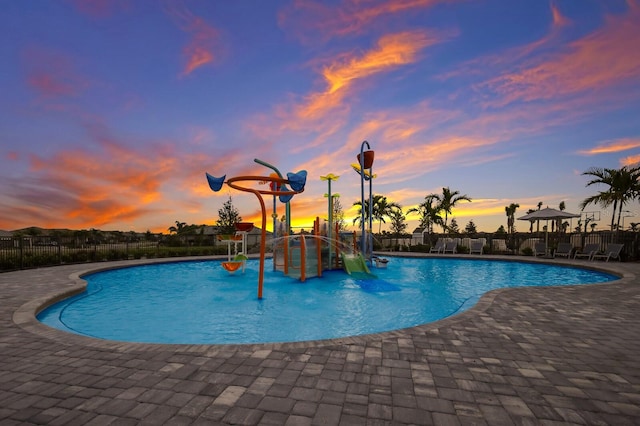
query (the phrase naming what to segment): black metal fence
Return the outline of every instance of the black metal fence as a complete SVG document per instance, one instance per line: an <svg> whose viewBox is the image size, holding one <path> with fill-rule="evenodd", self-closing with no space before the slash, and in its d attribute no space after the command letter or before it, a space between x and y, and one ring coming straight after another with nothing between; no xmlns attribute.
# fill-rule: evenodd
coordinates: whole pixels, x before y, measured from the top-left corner
<svg viewBox="0 0 640 426"><path fill-rule="evenodd" d="M228 254L228 245L219 242L215 236L203 236L184 238L175 235L153 240L135 239L102 241L76 238L54 238L42 236L28 236L0 237L0 271L8 271L66 264L133 259L190 256L223 255ZM551 254L560 242L567 242L572 244L574 248L579 249L590 243L599 243L602 251L611 243L623 243L624 247L621 256L624 261L636 261L640 259L640 233L625 231L615 232L599 231L587 233L517 233L512 235L480 233L472 235L425 234L404 237L378 236L374 239L374 249L379 250L427 252L438 238L453 238L458 240L458 252L463 253L468 249L470 240L482 239L484 243L484 254L532 255L534 243L546 240ZM255 244L246 251L255 252L260 248Z"/></svg>
<svg viewBox="0 0 640 426"><path fill-rule="evenodd" d="M228 245L222 243L214 236L202 236L183 238L174 235L159 239L148 240L140 239L113 240L105 241L80 239L71 237L67 238L54 238L42 236L24 236L0 237L0 271L8 271L66 264L134 259L190 256L223 255L228 253Z"/></svg>

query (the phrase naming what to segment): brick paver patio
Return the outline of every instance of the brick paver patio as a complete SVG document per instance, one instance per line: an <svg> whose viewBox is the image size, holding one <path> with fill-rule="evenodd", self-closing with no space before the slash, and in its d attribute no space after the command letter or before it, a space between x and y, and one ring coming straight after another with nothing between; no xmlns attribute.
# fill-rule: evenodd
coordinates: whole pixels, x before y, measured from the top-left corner
<svg viewBox="0 0 640 426"><path fill-rule="evenodd" d="M51 297L78 286L77 273L107 264L72 265L0 274L0 425L22 424L81 425L168 424L363 425L472 425L640 425L640 279L640 264L554 260L563 264L596 265L624 276L610 284L499 290L489 293L471 310L449 319L409 329L380 334L318 342L254 345L157 345L122 343L91 339L48 328L35 320L34 313ZM113 263L131 265L137 261Z"/></svg>

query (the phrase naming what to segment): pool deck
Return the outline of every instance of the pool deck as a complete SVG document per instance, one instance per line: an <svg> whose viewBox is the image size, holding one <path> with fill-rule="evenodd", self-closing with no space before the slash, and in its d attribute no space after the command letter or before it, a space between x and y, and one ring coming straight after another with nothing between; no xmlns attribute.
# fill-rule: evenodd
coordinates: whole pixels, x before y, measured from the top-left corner
<svg viewBox="0 0 640 426"><path fill-rule="evenodd" d="M69 425L190 424L341 425L640 425L640 264L556 259L551 263L596 267L624 276L613 283L581 286L505 289L488 292L475 307L459 315L427 325L385 333L317 342L254 345L159 345L113 342L72 335L44 326L33 315L52 296L70 291L79 285L78 273L92 269L141 263L136 261L61 266L0 274L0 425L25 424ZM467 258L495 259L499 256L463 256ZM522 256L508 259L543 261Z"/></svg>

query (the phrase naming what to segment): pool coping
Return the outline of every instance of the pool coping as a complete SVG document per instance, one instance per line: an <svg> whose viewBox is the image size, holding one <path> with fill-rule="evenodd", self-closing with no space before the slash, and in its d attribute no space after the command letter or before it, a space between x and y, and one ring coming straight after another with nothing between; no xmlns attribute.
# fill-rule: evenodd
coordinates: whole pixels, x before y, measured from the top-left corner
<svg viewBox="0 0 640 426"><path fill-rule="evenodd" d="M505 292L511 292L565 288L572 288L590 286L603 286L617 284L631 284L636 277L634 273L619 268L623 263L596 262L585 260L537 258L528 256L477 255L455 254L450 255L402 252L379 252L379 256L413 258L430 258L503 261L545 264L593 270L619 276L617 280L595 283L585 283L573 285L507 288L492 290L482 295L478 301L469 309L440 320L415 326L389 331L329 339L288 342L233 344L189 344L143 343L101 339L70 333L46 325L37 320L36 315L47 307L63 299L84 291L87 282L81 278L89 274L108 270L154 264L216 260L225 260L223 256L186 257L146 259L87 264L87 269L72 272L68 277L69 287L37 297L23 304L13 312L12 320L18 326L28 332L60 343L121 352L138 351L161 351L172 350L193 353L208 353L214 350L233 350L238 349L252 351L264 349L281 350L367 343L376 340L402 337L422 333L456 323L485 312L492 306L496 297Z"/></svg>

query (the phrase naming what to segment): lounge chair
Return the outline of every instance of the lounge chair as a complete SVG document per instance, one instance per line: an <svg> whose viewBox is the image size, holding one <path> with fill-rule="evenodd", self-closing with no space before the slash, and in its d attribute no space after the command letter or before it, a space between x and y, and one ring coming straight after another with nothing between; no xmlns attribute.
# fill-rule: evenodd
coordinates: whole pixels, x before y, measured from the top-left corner
<svg viewBox="0 0 640 426"><path fill-rule="evenodd" d="M554 259L557 256L563 256L567 258L569 260L573 251L573 247L571 243L558 243L557 249L555 251L553 255Z"/></svg>
<svg viewBox="0 0 640 426"><path fill-rule="evenodd" d="M442 253L445 247L445 243L443 240L439 239L438 239L436 243L433 247L431 247L429 252L432 253Z"/></svg>
<svg viewBox="0 0 640 426"><path fill-rule="evenodd" d="M544 242L536 242L534 246L534 256L536 257L540 255L544 256L547 254L547 250L546 243Z"/></svg>
<svg viewBox="0 0 640 426"><path fill-rule="evenodd" d="M450 241L445 243L445 246L443 250L443 253L447 253L449 252L453 254L457 253L457 242L455 241Z"/></svg>
<svg viewBox="0 0 640 426"><path fill-rule="evenodd" d="M482 241L471 241L470 244L470 249L469 253L472 254L478 254L482 255L483 251L484 245Z"/></svg>
<svg viewBox="0 0 640 426"><path fill-rule="evenodd" d="M495 239L493 240L492 241L492 252L494 253L498 253L507 252L508 250L505 239Z"/></svg>
<svg viewBox="0 0 640 426"><path fill-rule="evenodd" d="M615 259L620 260L620 254L625 244L609 244L603 254L595 253L591 258L591 260L600 259L604 259L607 263L611 259Z"/></svg>
<svg viewBox="0 0 640 426"><path fill-rule="evenodd" d="M574 255L574 259L583 258L587 258L587 260L591 260L592 256L598 252L600 248L600 244L598 243L590 243L585 245L583 249L579 252L577 251Z"/></svg>

